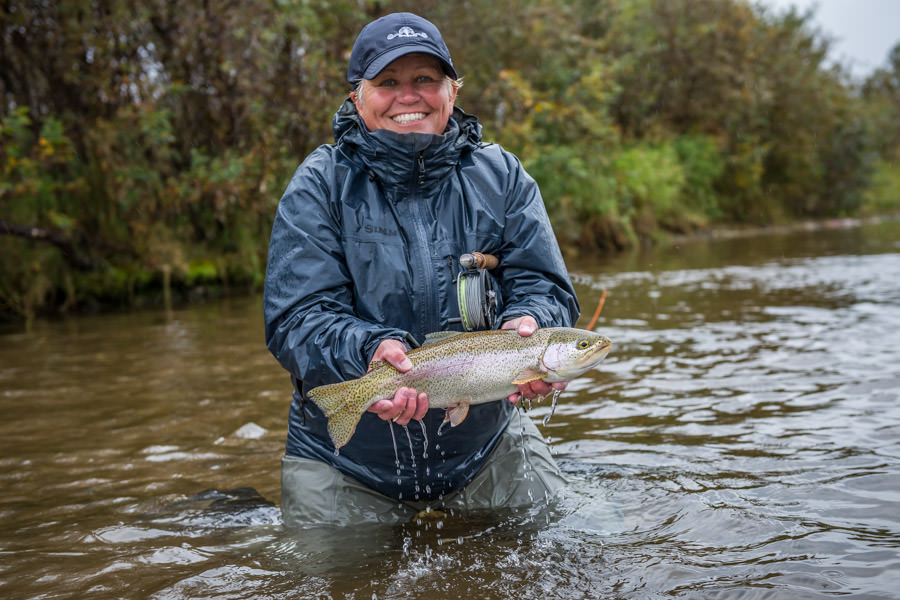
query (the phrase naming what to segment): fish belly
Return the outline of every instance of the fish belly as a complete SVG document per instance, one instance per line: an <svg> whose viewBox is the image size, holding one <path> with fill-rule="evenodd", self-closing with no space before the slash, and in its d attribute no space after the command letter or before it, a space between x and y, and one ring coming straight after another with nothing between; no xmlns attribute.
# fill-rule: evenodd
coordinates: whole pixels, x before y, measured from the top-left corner
<svg viewBox="0 0 900 600"><path fill-rule="evenodd" d="M470 404L478 404L502 399L515 392L518 388L512 382L530 362L535 362L529 357L523 356L521 352L509 351L475 354L467 354L440 357L424 361L407 374L406 383L401 384L428 393L430 408L450 408L462 402Z"/></svg>

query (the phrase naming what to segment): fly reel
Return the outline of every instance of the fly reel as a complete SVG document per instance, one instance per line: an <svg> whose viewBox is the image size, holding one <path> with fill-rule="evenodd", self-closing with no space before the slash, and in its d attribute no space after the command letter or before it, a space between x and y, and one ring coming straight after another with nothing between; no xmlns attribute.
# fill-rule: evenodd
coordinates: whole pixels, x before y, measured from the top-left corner
<svg viewBox="0 0 900 600"><path fill-rule="evenodd" d="M461 255L459 261L462 268L457 278L457 297L461 323L464 330L469 331L492 329L494 325L498 303L498 294L495 290L493 278L489 275L488 270L495 268L498 264L498 259L492 255L475 252Z"/></svg>

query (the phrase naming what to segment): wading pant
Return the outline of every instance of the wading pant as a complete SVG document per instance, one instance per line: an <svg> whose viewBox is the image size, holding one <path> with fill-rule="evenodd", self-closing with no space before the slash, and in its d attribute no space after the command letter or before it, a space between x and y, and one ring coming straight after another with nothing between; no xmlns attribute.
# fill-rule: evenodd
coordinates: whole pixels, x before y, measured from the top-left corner
<svg viewBox="0 0 900 600"><path fill-rule="evenodd" d="M400 501L381 494L321 461L290 456L283 457L281 506L284 524L291 529L317 525L346 525L367 522L397 523L409 521L424 509L451 510L463 512L525 506L548 501L566 482L554 461L547 445L534 424L521 410L516 410L497 444L476 476L465 486L439 499L419 502Z"/></svg>

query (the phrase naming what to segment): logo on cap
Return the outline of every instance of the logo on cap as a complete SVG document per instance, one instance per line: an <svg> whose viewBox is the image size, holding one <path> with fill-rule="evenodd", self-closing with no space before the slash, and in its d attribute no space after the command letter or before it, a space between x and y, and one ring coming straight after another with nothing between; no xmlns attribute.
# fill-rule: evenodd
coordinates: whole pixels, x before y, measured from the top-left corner
<svg viewBox="0 0 900 600"><path fill-rule="evenodd" d="M387 37L388 40L392 40L398 37L405 38L415 38L419 37L424 38L429 38L427 34L423 32L417 32L410 27L404 26L399 29L397 33L388 34Z"/></svg>

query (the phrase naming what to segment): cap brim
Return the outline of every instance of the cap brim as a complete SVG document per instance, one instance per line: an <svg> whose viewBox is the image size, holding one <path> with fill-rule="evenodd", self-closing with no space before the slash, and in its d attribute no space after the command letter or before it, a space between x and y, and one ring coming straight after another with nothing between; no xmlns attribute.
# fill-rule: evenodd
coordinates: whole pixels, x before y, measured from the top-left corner
<svg viewBox="0 0 900 600"><path fill-rule="evenodd" d="M385 68L395 60L405 55L417 53L427 54L433 56L439 60L445 73L454 79L458 79L458 75L452 65L447 62L438 54L430 49L419 44L395 47L377 58L371 63L363 74L363 79L371 80L375 77Z"/></svg>

